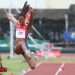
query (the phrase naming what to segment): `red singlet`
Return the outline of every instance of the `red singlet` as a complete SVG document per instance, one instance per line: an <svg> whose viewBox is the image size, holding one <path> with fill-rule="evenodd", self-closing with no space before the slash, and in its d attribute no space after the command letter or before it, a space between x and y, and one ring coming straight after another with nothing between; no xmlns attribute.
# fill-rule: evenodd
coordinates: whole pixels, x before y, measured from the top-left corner
<svg viewBox="0 0 75 75"><path fill-rule="evenodd" d="M26 31L27 29L25 25L22 25L21 27L20 23L17 23L16 28L16 38L25 38Z"/></svg>

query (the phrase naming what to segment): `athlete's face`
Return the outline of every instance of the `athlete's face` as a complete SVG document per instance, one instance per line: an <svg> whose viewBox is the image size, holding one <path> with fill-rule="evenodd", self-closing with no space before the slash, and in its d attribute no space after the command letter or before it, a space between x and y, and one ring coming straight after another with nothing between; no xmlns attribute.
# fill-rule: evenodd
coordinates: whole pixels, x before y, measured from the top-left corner
<svg viewBox="0 0 75 75"><path fill-rule="evenodd" d="M22 24L24 24L24 17L22 16L19 17L19 22Z"/></svg>

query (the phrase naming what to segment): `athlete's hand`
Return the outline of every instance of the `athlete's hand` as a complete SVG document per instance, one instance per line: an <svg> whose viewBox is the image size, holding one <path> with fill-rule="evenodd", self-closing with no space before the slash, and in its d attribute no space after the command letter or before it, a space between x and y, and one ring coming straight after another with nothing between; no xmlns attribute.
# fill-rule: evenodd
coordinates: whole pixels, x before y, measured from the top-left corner
<svg viewBox="0 0 75 75"><path fill-rule="evenodd" d="M14 16L10 13L9 14L8 12L7 17L10 21L13 17Z"/></svg>
<svg viewBox="0 0 75 75"><path fill-rule="evenodd" d="M13 23L17 23L18 21L14 16L13 14L9 13L7 14L7 18L13 22Z"/></svg>

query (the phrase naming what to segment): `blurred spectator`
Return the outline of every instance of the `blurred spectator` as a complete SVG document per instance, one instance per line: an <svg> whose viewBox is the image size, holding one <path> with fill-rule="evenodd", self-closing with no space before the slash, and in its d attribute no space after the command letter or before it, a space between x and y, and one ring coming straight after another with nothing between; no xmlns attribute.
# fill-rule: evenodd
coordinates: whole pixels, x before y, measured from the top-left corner
<svg viewBox="0 0 75 75"><path fill-rule="evenodd" d="M4 35L3 30L2 32L2 27L0 27L0 37L3 37Z"/></svg>

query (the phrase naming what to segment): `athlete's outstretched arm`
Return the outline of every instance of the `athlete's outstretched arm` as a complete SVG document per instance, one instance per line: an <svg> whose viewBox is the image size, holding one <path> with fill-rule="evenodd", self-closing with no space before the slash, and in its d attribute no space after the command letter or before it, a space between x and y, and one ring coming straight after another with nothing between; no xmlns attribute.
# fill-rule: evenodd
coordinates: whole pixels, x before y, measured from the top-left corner
<svg viewBox="0 0 75 75"><path fill-rule="evenodd" d="M7 13L7 18L14 23L17 23L18 21L14 16L13 14L9 13L8 15Z"/></svg>

